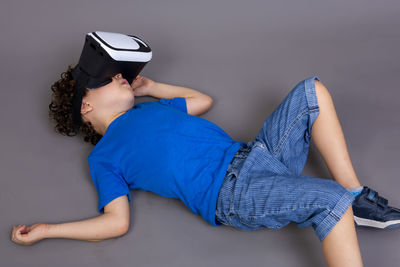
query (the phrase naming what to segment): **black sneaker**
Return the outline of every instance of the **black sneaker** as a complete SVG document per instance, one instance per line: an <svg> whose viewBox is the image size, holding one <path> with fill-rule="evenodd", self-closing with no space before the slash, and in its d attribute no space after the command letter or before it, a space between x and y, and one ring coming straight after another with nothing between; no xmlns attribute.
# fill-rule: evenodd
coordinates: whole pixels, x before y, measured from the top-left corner
<svg viewBox="0 0 400 267"><path fill-rule="evenodd" d="M383 229L396 228L400 228L400 209L388 206L388 200L378 195L378 192L366 186L363 186L362 193L356 196L352 206L354 215L355 225L358 226L364 226Z"/></svg>

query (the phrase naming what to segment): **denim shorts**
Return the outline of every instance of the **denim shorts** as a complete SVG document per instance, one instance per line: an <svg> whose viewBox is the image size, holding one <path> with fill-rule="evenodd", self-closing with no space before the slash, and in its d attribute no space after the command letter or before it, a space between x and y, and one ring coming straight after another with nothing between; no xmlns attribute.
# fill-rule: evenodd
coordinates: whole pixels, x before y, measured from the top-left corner
<svg viewBox="0 0 400 267"><path fill-rule="evenodd" d="M315 88L315 79L320 80L317 75L300 82L294 87L271 115L264 121L263 126L254 140L241 146L228 167L225 178L220 190L217 202L216 215L216 223L226 225L249 231L265 228L277 230L287 225L292 221L300 228L312 226L316 234L321 242L332 229L354 200L354 196L335 180L308 176L301 176L308 154L311 135L311 128L319 113L319 108Z"/></svg>

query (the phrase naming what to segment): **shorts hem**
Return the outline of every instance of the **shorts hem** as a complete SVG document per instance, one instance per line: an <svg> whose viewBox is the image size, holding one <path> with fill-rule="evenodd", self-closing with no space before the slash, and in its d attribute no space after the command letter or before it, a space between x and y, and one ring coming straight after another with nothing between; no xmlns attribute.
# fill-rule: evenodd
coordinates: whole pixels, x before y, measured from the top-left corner
<svg viewBox="0 0 400 267"><path fill-rule="evenodd" d="M308 106L310 110L319 108L318 102L315 89L315 80L316 78L319 82L320 80L320 78L316 75L312 77L305 80L305 90Z"/></svg>
<svg viewBox="0 0 400 267"><path fill-rule="evenodd" d="M321 243L324 239L331 231L344 214L352 204L355 198L352 194L346 191L336 204L334 208L333 209L329 211L329 213L316 228L315 231Z"/></svg>
<svg viewBox="0 0 400 267"><path fill-rule="evenodd" d="M312 77L304 80L304 82L305 94L309 112L310 119L308 127L310 127L309 128L306 135L311 136L311 128L317 118L319 114L319 106L315 88L315 80L316 78L319 82L320 80L319 76L316 76L316 75Z"/></svg>

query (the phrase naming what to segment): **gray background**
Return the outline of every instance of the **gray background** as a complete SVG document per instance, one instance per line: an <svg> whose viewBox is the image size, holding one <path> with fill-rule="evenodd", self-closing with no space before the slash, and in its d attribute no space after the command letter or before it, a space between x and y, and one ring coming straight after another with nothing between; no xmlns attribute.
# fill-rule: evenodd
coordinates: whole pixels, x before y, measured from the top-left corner
<svg viewBox="0 0 400 267"><path fill-rule="evenodd" d="M178 199L167 199L149 192L132 191L131 228L125 236L96 243L66 239L46 239L32 246L20 246L9 240L13 224L58 223L85 219L97 216L97 193L91 181L87 159L93 145L84 142L81 137L68 137L57 134L48 118L48 107L51 95L50 86L70 64L75 65L78 61L86 33L98 30L134 34L148 42L153 51L153 58L140 74L156 81L193 88L209 95L214 99L214 107L201 117L216 123L234 139L247 142L253 139L265 120L298 82L317 74L330 91L345 134L351 158L361 183L372 187L388 199L392 206L399 206L400 96L399 88L400 4L396 1L363 1L359 0L321 1L314 0L270 1L179 1L175 0L111 1L19 1L3 0L0 7L1 47L1 106L0 255L0 266L237 266L325 266L320 244L311 227L300 229L293 223L277 231L266 229L250 232L240 231L227 226L213 227L199 216L194 214ZM397 266L399 260L400 230L384 230L356 228L365 266ZM303 175L332 179L320 155L312 142L307 163ZM149 97L139 97L137 103L156 99Z"/></svg>

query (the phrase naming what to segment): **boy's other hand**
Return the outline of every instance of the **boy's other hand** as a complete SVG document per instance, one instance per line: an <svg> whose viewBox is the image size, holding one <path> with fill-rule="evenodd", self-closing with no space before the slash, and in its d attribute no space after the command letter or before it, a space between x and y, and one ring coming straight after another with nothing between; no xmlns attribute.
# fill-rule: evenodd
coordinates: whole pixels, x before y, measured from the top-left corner
<svg viewBox="0 0 400 267"><path fill-rule="evenodd" d="M28 246L33 244L45 238L47 236L45 236L47 229L47 225L43 223L38 223L30 226L23 225L13 226L13 228L11 240L16 243L22 245Z"/></svg>
<svg viewBox="0 0 400 267"><path fill-rule="evenodd" d="M137 96L145 96L149 95L149 91L152 86L153 86L155 82L152 80L143 76L138 75L133 81L131 84L131 86L134 91L134 95Z"/></svg>

